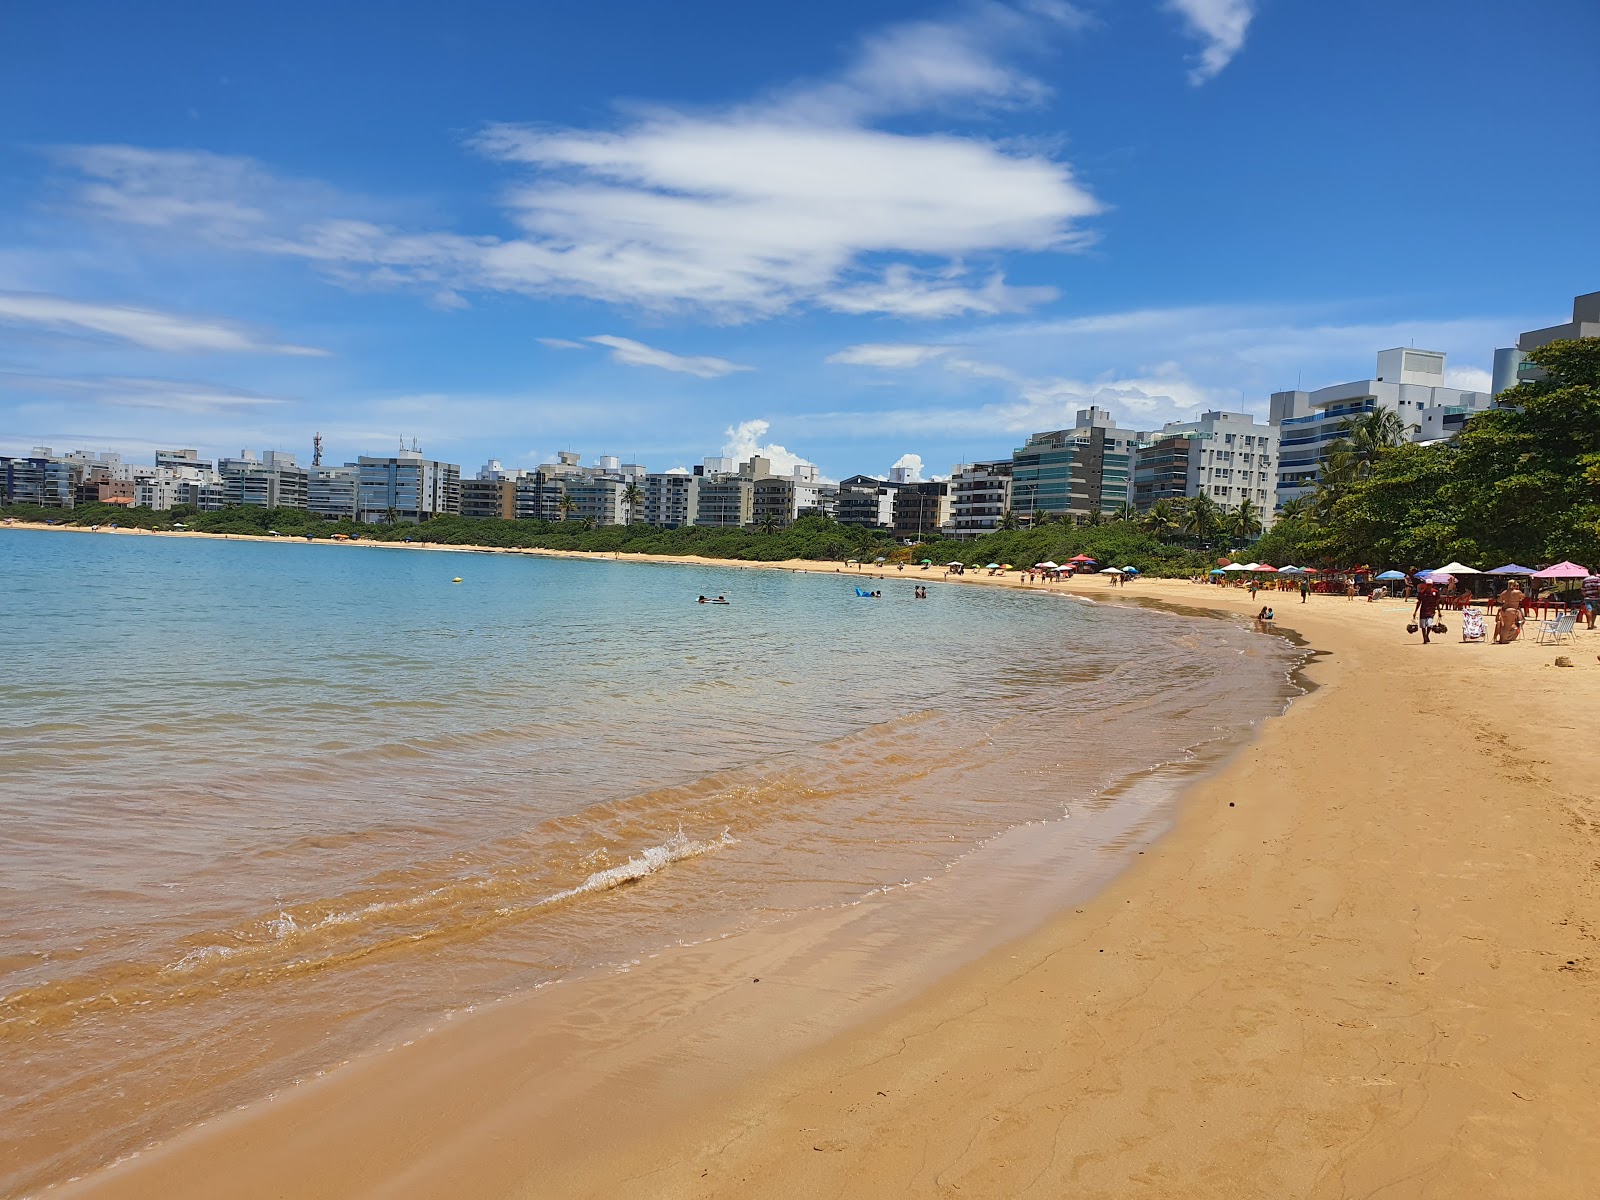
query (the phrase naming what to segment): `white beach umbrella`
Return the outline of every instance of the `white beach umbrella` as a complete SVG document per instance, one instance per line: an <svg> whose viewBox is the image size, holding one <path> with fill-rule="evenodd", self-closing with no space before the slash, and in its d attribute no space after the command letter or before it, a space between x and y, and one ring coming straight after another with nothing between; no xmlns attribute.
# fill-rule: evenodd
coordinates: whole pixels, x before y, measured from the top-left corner
<svg viewBox="0 0 1600 1200"><path fill-rule="evenodd" d="M1253 570L1253 565L1239 564L1233 563L1221 569L1225 572L1245 572Z"/></svg>
<svg viewBox="0 0 1600 1200"><path fill-rule="evenodd" d="M1106 574L1116 574L1120 575L1122 573L1120 569L1113 567L1108 567L1100 570L1099 573Z"/></svg>
<svg viewBox="0 0 1600 1200"><path fill-rule="evenodd" d="M1482 572L1454 561L1438 569L1431 574L1447 574L1453 577L1482 574Z"/></svg>

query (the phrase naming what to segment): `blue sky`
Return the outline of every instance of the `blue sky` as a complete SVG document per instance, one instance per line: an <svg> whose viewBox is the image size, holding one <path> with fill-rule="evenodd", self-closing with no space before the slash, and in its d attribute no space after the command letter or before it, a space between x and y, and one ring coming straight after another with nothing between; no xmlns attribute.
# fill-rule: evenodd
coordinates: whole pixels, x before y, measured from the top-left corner
<svg viewBox="0 0 1600 1200"><path fill-rule="evenodd" d="M1041 0L955 4L820 1L800 8L712 2L230 4L10 1L0 19L0 450L109 448L146 461L157 446L299 451L321 430L332 462L410 441L471 471L489 457L529 467L565 448L668 468L764 446L817 463L832 478L917 457L927 474L998 453L1098 402L1141 429L1212 406L1263 412L1270 390L1365 377L1377 350L1402 343L1446 350L1459 385L1485 385L1493 347L1567 316L1572 295L1600 288L1600 164L1590 118L1600 86L1600 7L1587 0L1300 3L1289 0Z"/></svg>

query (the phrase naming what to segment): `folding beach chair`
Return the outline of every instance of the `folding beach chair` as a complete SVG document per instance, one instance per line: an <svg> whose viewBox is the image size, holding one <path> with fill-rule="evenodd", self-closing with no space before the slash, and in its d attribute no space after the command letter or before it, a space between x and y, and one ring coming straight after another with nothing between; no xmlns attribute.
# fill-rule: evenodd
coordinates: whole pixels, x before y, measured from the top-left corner
<svg viewBox="0 0 1600 1200"><path fill-rule="evenodd" d="M1561 612L1553 619L1541 623L1537 638L1538 644L1559 644L1563 641L1574 641L1577 616L1576 612Z"/></svg>

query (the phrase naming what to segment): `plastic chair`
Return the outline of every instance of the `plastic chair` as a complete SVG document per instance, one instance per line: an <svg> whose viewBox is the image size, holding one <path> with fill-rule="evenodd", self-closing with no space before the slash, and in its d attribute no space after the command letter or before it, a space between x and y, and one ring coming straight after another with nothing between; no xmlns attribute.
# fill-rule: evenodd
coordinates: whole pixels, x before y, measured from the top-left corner
<svg viewBox="0 0 1600 1200"><path fill-rule="evenodd" d="M1554 619L1543 622L1538 631L1537 644L1559 644L1563 641L1575 641L1576 612L1560 612Z"/></svg>

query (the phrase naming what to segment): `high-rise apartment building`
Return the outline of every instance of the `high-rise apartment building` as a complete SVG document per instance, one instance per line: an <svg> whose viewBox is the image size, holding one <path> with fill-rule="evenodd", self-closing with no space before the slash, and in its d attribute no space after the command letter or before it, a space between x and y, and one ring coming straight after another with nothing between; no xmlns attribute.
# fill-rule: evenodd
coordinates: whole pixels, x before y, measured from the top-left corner
<svg viewBox="0 0 1600 1200"><path fill-rule="evenodd" d="M1003 460L957 465L953 470L950 485L950 518L946 531L950 536L960 539L976 538L995 531L1011 505L1012 460Z"/></svg>
<svg viewBox="0 0 1600 1200"><path fill-rule="evenodd" d="M259 457L250 450L244 450L238 459L219 458L216 471L222 480L226 505L272 508L307 508L308 470L295 465L295 455L277 451L268 451Z"/></svg>
<svg viewBox="0 0 1600 1200"><path fill-rule="evenodd" d="M1397 412L1411 439L1424 442L1454 435L1474 413L1493 407L1491 394L1444 386L1446 356L1443 352L1395 347L1378 353L1375 377L1333 385L1313 391L1294 390L1271 394L1269 422L1279 430L1278 505L1308 496L1315 490L1332 444L1347 437L1352 422L1381 408Z"/></svg>
<svg viewBox="0 0 1600 1200"><path fill-rule="evenodd" d="M360 468L358 463L347 463L341 466L319 465L308 468L306 508L311 512L331 520L356 519L359 511L359 490Z"/></svg>
<svg viewBox="0 0 1600 1200"><path fill-rule="evenodd" d="M1133 505L1144 512L1161 499L1177 500L1206 494L1224 508L1234 509L1247 499L1269 525L1277 500L1278 429L1247 414L1216 411L1204 413L1195 421L1167 423L1160 431L1143 434L1136 449L1133 480Z"/></svg>
<svg viewBox="0 0 1600 1200"><path fill-rule="evenodd" d="M417 523L445 513L458 513L460 509L460 465L426 459L420 451L402 451L390 456L359 457L359 519L367 523L380 523L392 520L399 523Z"/></svg>
<svg viewBox="0 0 1600 1200"><path fill-rule="evenodd" d="M1046 513L1059 517L1083 518L1092 513L1114 513L1129 502L1132 456L1139 437L1135 431L1120 429L1106 410L1094 406L1077 412L1074 428L1034 434L1012 457L1011 509L1024 524Z"/></svg>
<svg viewBox="0 0 1600 1200"><path fill-rule="evenodd" d="M641 485L645 496L641 516L645 523L662 528L678 528L694 525L698 519L700 478L688 472L647 473Z"/></svg>

